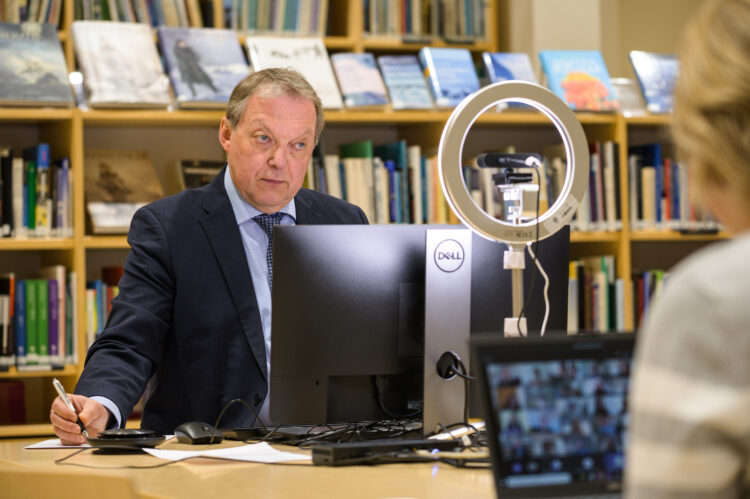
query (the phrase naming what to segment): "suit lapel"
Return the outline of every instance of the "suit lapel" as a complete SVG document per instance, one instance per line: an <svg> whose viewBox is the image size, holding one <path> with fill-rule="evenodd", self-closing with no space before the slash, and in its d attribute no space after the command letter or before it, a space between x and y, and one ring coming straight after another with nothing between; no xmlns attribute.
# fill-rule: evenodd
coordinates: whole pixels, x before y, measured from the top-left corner
<svg viewBox="0 0 750 499"><path fill-rule="evenodd" d="M251 348L254 357L267 382L268 377L267 372L265 347L260 316L250 273L239 228L223 184L225 168L208 187L203 206L206 215L199 220L214 252L232 297L233 304L238 314L244 334Z"/></svg>
<svg viewBox="0 0 750 499"><path fill-rule="evenodd" d="M323 224L324 222L323 214L313 207L310 199L305 189L301 189L295 197L296 223L300 225L306 225Z"/></svg>

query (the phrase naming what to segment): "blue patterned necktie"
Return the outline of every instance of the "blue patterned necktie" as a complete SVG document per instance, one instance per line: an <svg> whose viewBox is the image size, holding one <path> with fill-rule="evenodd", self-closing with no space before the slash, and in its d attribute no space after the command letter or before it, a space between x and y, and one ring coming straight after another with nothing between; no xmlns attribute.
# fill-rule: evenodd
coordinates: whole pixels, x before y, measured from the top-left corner
<svg viewBox="0 0 750 499"><path fill-rule="evenodd" d="M284 213L278 212L277 213L267 214L262 214L252 217L268 236L268 242L266 255L266 259L268 271L268 275L269 289L272 285L272 269L273 259L272 255L273 243L273 227L278 226Z"/></svg>

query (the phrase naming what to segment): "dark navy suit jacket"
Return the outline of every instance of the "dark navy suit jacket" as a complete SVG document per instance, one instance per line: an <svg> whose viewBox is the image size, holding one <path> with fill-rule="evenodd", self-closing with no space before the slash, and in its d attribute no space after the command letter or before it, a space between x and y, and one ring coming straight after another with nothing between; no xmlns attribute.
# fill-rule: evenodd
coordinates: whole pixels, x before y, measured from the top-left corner
<svg viewBox="0 0 750 499"><path fill-rule="evenodd" d="M150 380L142 420L142 427L169 434L181 423L195 420L214 424L221 409L231 400L240 398L259 411L267 392L266 354L259 311L239 229L223 183L224 169L210 185L178 194L147 205L135 214L127 237L131 248L106 327L88 351L84 370L74 392L87 396L102 395L113 401L125 419L131 412ZM342 200L303 188L295 198L297 224L360 224L368 222L361 209ZM249 426L254 420L252 412L236 402L221 418L220 427Z"/></svg>

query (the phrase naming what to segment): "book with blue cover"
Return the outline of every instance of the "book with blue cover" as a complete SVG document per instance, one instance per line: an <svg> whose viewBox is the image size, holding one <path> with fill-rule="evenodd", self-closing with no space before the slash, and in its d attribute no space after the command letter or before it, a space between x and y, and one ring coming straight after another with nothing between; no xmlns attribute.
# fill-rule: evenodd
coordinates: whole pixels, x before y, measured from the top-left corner
<svg viewBox="0 0 750 499"><path fill-rule="evenodd" d="M674 86L679 70L679 60L674 54L664 54L641 51L630 51L629 58L632 65L648 110L652 113L671 113L673 109L673 100Z"/></svg>
<svg viewBox="0 0 750 499"><path fill-rule="evenodd" d="M537 82L528 54L524 53L483 52L482 57L490 82L495 83L508 80L516 80L527 81L535 83Z"/></svg>
<svg viewBox="0 0 750 499"><path fill-rule="evenodd" d="M377 60L381 73L389 94L393 110L410 109L433 109L433 104L418 58L413 55L396 55L392 56L379 56Z"/></svg>
<svg viewBox="0 0 750 499"><path fill-rule="evenodd" d="M226 29L204 28L185 28L161 26L157 30L158 42L179 108L224 108L236 84L249 74L249 68L235 31Z"/></svg>
<svg viewBox="0 0 750 499"><path fill-rule="evenodd" d="M465 97L480 89L480 84L469 49L424 47L419 51L419 58L428 81L437 107L456 107Z"/></svg>
<svg viewBox="0 0 750 499"><path fill-rule="evenodd" d="M567 103L574 111L610 111L617 110L618 106L610 80L608 70L600 52L593 50L565 51L559 50L540 51L539 55L548 88Z"/></svg>
<svg viewBox="0 0 750 499"><path fill-rule="evenodd" d="M341 91L345 106L349 108L385 106L388 102L386 89L372 53L339 52L331 55L331 62Z"/></svg>
<svg viewBox="0 0 750 499"><path fill-rule="evenodd" d="M483 52L482 57L490 83L496 83L504 81L513 80L527 81L533 83L537 82L528 54L524 53L498 52ZM520 108L531 108L530 106L512 101L499 106L499 108L505 107Z"/></svg>
<svg viewBox="0 0 750 499"><path fill-rule="evenodd" d="M73 105L73 96L68 79L68 71L56 27L50 24L28 23L4 23L0 24L0 105L9 106L58 106L69 107Z"/></svg>

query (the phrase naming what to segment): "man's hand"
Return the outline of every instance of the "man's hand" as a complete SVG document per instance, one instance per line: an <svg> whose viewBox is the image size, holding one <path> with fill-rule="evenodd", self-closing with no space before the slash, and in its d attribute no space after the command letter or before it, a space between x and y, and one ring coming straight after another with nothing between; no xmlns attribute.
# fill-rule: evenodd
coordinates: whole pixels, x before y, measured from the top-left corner
<svg viewBox="0 0 750 499"><path fill-rule="evenodd" d="M55 435L59 437L64 445L78 445L86 442L77 423L77 415L57 396L51 405L50 420L53 426ZM109 411L101 404L84 396L69 394L68 396L76 409L78 416L85 427L90 437L95 437L106 428L109 417Z"/></svg>

